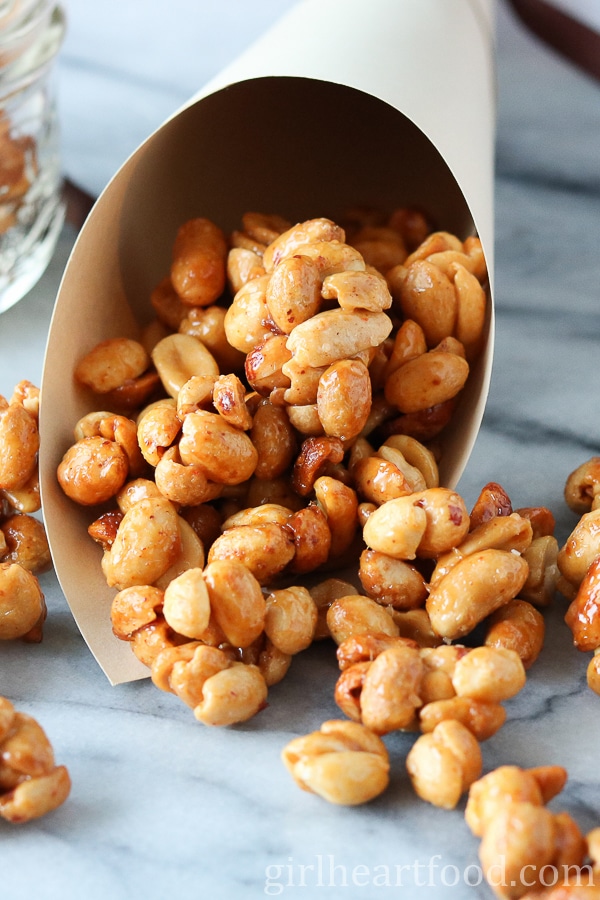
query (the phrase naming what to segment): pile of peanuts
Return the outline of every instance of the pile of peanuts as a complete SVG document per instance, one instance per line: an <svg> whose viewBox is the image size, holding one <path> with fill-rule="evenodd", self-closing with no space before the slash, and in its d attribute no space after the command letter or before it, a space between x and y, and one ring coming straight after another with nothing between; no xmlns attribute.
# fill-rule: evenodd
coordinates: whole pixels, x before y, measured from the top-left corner
<svg viewBox="0 0 600 900"><path fill-rule="evenodd" d="M24 713L16 711L11 702L0 696L0 816L12 824L22 824L42 816L60 806L69 796L71 785L69 774L65 766L56 766L52 747L44 731L35 719Z"/></svg>
<svg viewBox="0 0 600 900"><path fill-rule="evenodd" d="M368 546L360 555L359 576L365 594L357 594L349 583L329 581L339 595L327 605L326 626L336 645L340 674L333 693L337 704L353 725L342 720L325 723L322 730L293 740L283 751L283 761L300 787L340 804L355 805L378 796L388 785L389 760L384 743L372 741L394 731L420 732L406 757L406 770L417 795L436 806L452 810L481 774L483 765L481 743L493 736L507 719L503 702L515 696L526 684L526 673L542 650L546 623L540 609L551 603L557 577L558 544L553 535L554 518L546 507L513 509L509 497L498 484L489 483L482 491L469 515L459 494L439 487L412 493L406 497L428 515L420 539L407 550L411 529L402 505L402 516L394 519L397 500L386 500L369 515L362 532ZM389 523L369 537L368 525L385 513ZM371 549L378 533L394 543L381 550ZM364 776L359 779L355 771L364 763ZM429 568L428 582L424 581L425 560Z"/></svg>
<svg viewBox="0 0 600 900"><path fill-rule="evenodd" d="M560 551L557 559L560 575L557 585L558 590L570 601L565 620L573 635L574 647L583 652L594 652L587 668L587 683L595 693L600 694L600 532L600 457L594 456L577 467L567 478L564 493L566 503L571 510L579 516L579 520Z"/></svg>
<svg viewBox="0 0 600 900"><path fill-rule="evenodd" d="M413 541L422 541L422 557L430 545L428 518L443 515L454 494L439 487L435 442L447 424L481 346L486 312L486 270L480 241L433 230L419 211L399 208L386 222L375 222L373 212L354 211L347 230L328 219L312 219L293 226L278 216L247 213L240 229L227 236L215 223L203 218L186 221L177 232L170 271L149 297L155 315L138 340L114 337L95 346L78 362L74 379L102 406L75 423L73 444L65 453L56 473L63 491L78 504L101 509L88 531L103 548L102 571L116 592L111 611L113 630L151 670L156 685L177 695L207 724L229 724L249 718L265 705L267 689L284 677L294 655L328 634L327 609L337 597L335 580L309 588L293 582L308 574L355 564L369 516L387 501L413 496ZM423 606L425 579L392 554L376 552L364 567L373 591L381 593L385 557L395 568L396 591L405 599L382 599L401 609ZM467 511L460 526L452 527L446 550L467 532Z"/></svg>
<svg viewBox="0 0 600 900"><path fill-rule="evenodd" d="M28 381L20 381L9 400L0 395L0 640L22 639L28 642L41 642L46 612L45 600L37 576L51 568L51 559L43 523L34 515L41 507L38 474L39 435L38 430L39 390Z"/></svg>
<svg viewBox="0 0 600 900"><path fill-rule="evenodd" d="M47 613L44 595L37 576L51 568L51 558L43 522L35 515L41 508L38 473L39 434L38 429L39 391L30 381L20 381L9 400L0 395L0 641L20 639L27 643L41 643ZM50 812L65 801L70 791L70 779L65 766L55 766L52 748L44 731L32 717L16 711L8 699L0 697L0 816L14 824L24 823Z"/></svg>
<svg viewBox="0 0 600 900"><path fill-rule="evenodd" d="M354 210L344 228L328 219L313 219L294 225L275 215L246 213L240 230L227 235L207 218L189 220L177 231L170 270L149 297L155 316L138 338L110 338L89 350L76 365L75 381L97 407L80 420L56 473L65 495L93 512L88 534L102 547L102 572L115 593L110 612L113 630L149 668L154 685L177 696L206 725L229 725L249 719L266 706L268 690L285 676L295 655L321 639L334 640L340 672L333 696L346 719L327 720L318 731L293 740L282 750L283 761L300 787L343 806L368 802L388 787L390 763L383 737L394 731L418 732L405 763L416 794L436 806L452 809L466 792L477 798L483 784L481 743L496 733L507 717L502 703L520 692L545 640L542 610L553 598L558 574L554 516L545 506L515 509L500 484L486 484L470 514L461 495L439 484L440 440L484 341L487 277L480 241L433 230L420 211L400 208L385 220L370 211ZM557 815L548 826L549 847L526 849L538 865L557 859L573 830ZM501 833L485 826L483 860L493 860L496 842L511 834L512 818ZM539 817L549 793L539 788L540 802L524 797ZM359 561L356 583L336 574ZM582 866L588 845L582 837L577 862ZM524 842L538 833L524 821Z"/></svg>

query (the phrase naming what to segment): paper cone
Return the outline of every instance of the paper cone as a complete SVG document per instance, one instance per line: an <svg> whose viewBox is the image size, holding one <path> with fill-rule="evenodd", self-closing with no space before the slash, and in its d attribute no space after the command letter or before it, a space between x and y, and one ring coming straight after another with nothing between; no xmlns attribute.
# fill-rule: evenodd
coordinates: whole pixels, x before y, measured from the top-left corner
<svg viewBox="0 0 600 900"><path fill-rule="evenodd" d="M137 334L139 324L151 318L149 293L168 271L175 232L184 219L201 215L212 219L227 231L239 227L242 214L249 210L278 213L294 221L323 216L337 220L350 206L369 205L388 211L405 204L423 207L446 229L464 237L476 231L481 238L493 283L493 201L494 76L490 1L478 0L303 0L254 46L150 136L117 173L94 206L75 245L60 288L49 336L42 385L40 474L45 519L57 576L84 638L112 684L147 676L149 672L111 632L109 612L114 591L108 588L99 567L101 551L85 533L94 515L65 498L55 479L58 463L73 440L73 424L98 404L73 383L73 370L78 360L98 342L108 337ZM491 368L493 340L493 309L489 311L486 348L474 368L445 443L441 474L443 483L455 486L471 451L483 414Z"/></svg>

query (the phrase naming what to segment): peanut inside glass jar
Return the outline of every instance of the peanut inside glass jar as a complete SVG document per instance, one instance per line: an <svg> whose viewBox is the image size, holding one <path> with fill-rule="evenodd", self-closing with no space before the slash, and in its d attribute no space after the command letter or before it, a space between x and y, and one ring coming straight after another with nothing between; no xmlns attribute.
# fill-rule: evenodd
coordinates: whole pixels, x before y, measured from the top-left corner
<svg viewBox="0 0 600 900"><path fill-rule="evenodd" d="M0 3L0 312L5 311L23 297L41 277L53 253L64 219L64 205L62 201L58 121L53 73L53 64L62 43L65 27L63 8L50 0L6 0Z"/></svg>

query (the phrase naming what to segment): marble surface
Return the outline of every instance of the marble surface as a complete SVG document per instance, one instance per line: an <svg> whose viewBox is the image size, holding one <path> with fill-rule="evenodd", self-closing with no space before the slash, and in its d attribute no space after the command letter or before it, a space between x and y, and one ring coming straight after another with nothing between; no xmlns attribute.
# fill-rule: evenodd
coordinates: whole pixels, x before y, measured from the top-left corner
<svg viewBox="0 0 600 900"><path fill-rule="evenodd" d="M403 760L414 738L399 733L386 738L394 767L391 787L378 801L357 809L336 808L296 788L278 758L286 741L339 714L331 696L336 673L331 647L323 644L297 657L286 680L271 691L269 707L247 725L214 730L196 724L188 708L147 681L111 688L81 638L52 572L41 577L50 612L41 645L8 643L0 648L0 692L41 721L73 779L72 797L52 815L20 828L0 823L1 891L5 898L159 900L172 895L218 899L238 896L491 898L489 887L477 884L477 843L463 821L463 805L449 813L416 800L404 773ZM547 504L556 515L558 541L564 541L577 519L564 505L562 489L569 471L600 449L598 339L600 86L528 36L501 2L498 8L498 122L496 196L496 360L483 427L459 489L470 505L486 481L500 481L517 506ZM265 27L284 3L204 2L107 2L95 11L83 0L66 0L71 24L61 67L63 135L66 173L96 193L140 140ZM567 604L559 595L547 613L547 643L521 694L507 703L508 723L483 746L485 770L505 763L566 765L569 783L552 808L570 811L584 831L600 823L598 764L600 701L585 685L586 656L575 651L562 617ZM46 334L60 277L75 235L66 227L48 273L24 300L0 317L0 393L9 393L18 378L40 381Z"/></svg>

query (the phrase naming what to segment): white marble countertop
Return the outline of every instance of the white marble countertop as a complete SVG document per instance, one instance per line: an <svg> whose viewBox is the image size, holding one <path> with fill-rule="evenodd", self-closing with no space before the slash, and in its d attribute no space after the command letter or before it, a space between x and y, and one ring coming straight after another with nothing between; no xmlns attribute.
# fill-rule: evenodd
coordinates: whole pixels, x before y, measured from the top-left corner
<svg viewBox="0 0 600 900"><path fill-rule="evenodd" d="M331 648L321 644L296 658L287 679L272 690L269 708L245 725L220 730L200 726L185 706L146 681L111 688L80 636L52 572L41 577L49 612L42 644L5 643L0 649L0 693L40 720L53 743L58 762L68 765L74 786L68 802L53 814L21 828L0 822L0 893L11 900L106 900L161 900L168 896L224 898L272 895L308 897L492 897L488 886L475 886L478 843L464 824L463 805L449 813L415 799L402 762L413 738L399 733L387 737L394 773L389 791L365 808L337 808L297 789L278 758L286 741L340 715L331 695L337 672ZM556 515L558 541L564 540L577 520L562 501L565 478L576 466L600 450L600 367L596 364L600 270L600 86L525 33L503 5L498 6L499 99L496 192L496 360L483 427L459 488L469 506L487 481L501 482L516 506L548 505ZM275 12L292 4L273 0L212 2L106 2L94 13L85 0L66 0L71 25L60 66L65 172L86 189L97 193L138 142L267 26ZM584 831L600 824L598 762L600 699L584 685L587 656L574 650L562 618L567 604L559 595L547 614L547 643L521 694L507 703L508 723L483 746L485 770L505 763L566 765L569 783L554 805L571 813ZM17 379L40 382L46 334L59 281L75 234L66 226L49 271L27 297L0 317L0 394L10 393Z"/></svg>

